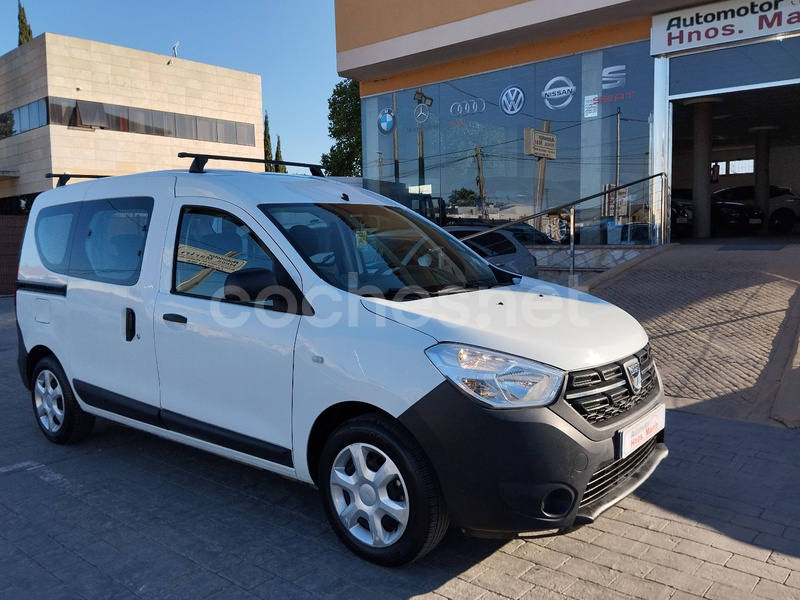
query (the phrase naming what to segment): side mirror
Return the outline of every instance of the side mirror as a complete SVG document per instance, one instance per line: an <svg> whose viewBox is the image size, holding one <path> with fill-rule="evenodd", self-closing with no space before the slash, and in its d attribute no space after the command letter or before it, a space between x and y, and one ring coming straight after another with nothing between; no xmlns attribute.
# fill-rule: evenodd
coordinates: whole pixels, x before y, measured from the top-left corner
<svg viewBox="0 0 800 600"><path fill-rule="evenodd" d="M252 302L258 299L265 300L264 293L269 288L277 288L277 280L273 271L261 268L250 268L248 269L242 269L229 274L225 279L224 292L224 296L226 300L241 302Z"/></svg>
<svg viewBox="0 0 800 600"><path fill-rule="evenodd" d="M247 268L231 273L226 277L223 291L225 300L233 302L255 304L279 312L309 316L314 314L313 309L306 300L298 288L285 272L279 283L275 271L263 268Z"/></svg>

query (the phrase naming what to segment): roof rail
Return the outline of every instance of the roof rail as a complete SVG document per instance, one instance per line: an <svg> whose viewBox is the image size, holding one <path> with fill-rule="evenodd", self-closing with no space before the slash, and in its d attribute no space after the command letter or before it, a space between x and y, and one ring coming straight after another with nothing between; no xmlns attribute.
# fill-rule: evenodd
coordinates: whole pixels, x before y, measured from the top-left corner
<svg viewBox="0 0 800 600"><path fill-rule="evenodd" d="M55 187L62 187L66 185L69 180L73 178L84 179L96 179L108 177L108 175L88 174L73 174L64 172L59 174L55 173L46 173L45 178L59 178Z"/></svg>
<svg viewBox="0 0 800 600"><path fill-rule="evenodd" d="M277 165L301 167L308 168L313 176L324 177L323 167L321 165L295 162L270 160L255 158L203 154L183 152L178 152L178 158L192 158L194 159L189 169L189 173L203 173L207 160L220 160L236 162L242 162Z"/></svg>

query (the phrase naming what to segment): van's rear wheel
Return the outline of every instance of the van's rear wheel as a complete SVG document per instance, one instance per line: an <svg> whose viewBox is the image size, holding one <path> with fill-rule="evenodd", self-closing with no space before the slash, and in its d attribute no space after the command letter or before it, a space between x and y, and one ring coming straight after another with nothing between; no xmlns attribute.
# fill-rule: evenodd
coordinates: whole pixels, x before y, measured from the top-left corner
<svg viewBox="0 0 800 600"><path fill-rule="evenodd" d="M403 428L389 418L379 415L366 415L344 423L328 439L321 455L318 482L327 516L336 534L351 551L368 560L385 566L396 566L408 563L424 555L436 546L446 531L449 523L442 495L434 473L420 447Z"/></svg>
<svg viewBox="0 0 800 600"><path fill-rule="evenodd" d="M94 422L94 416L83 411L78 404L70 387L67 377L58 361L51 357L44 357L36 366L33 373L31 390L33 409L38 424L42 432L50 441L60 444L74 443L85 439L91 432Z"/></svg>

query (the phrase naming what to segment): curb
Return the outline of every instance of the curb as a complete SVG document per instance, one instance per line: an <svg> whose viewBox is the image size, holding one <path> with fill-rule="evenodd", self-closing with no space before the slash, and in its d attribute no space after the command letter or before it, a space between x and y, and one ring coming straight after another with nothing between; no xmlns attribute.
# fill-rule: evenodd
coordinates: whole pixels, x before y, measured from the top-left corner
<svg viewBox="0 0 800 600"><path fill-rule="evenodd" d="M634 267L649 259L680 246L680 243L672 243L657 247L644 252L635 258L617 266L607 270L588 280L584 285L584 291L592 294L608 285L618 277Z"/></svg>

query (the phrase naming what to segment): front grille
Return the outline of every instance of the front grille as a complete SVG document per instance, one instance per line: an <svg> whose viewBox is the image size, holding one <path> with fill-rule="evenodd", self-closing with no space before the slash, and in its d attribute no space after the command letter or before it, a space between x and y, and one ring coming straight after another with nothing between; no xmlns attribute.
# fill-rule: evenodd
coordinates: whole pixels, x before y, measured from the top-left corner
<svg viewBox="0 0 800 600"><path fill-rule="evenodd" d="M623 414L641 402L647 399L656 391L657 381L654 362L648 345L638 353L620 361L591 369L568 373L567 387L564 398L587 422L594 424L598 424ZM642 378L642 388L638 393L634 392L629 378L623 365L636 358L640 366Z"/></svg>
<svg viewBox="0 0 800 600"><path fill-rule="evenodd" d="M653 438L626 458L616 460L596 472L590 479L579 506L583 507L602 497L617 486L623 483L645 463L655 448L657 438Z"/></svg>

